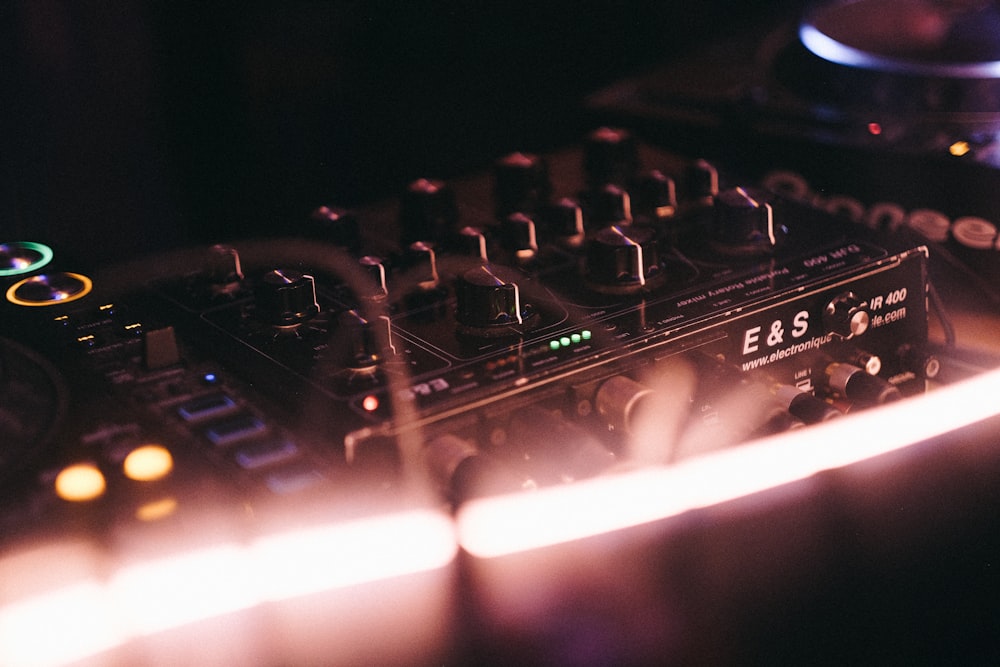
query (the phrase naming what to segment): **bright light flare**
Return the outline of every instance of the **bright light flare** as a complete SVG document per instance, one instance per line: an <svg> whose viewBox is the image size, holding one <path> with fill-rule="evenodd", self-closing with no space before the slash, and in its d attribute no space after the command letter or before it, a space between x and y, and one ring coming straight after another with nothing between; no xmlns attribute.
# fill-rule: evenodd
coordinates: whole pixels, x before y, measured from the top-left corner
<svg viewBox="0 0 1000 667"><path fill-rule="evenodd" d="M62 550L42 549L0 557L0 665L56 665L95 656L139 638L253 608L258 605L444 568L452 562L458 550L450 517L432 510L414 510L262 536L247 543L226 543L183 551L167 558L135 560L111 569L101 563L107 556L92 553L86 568L80 565L81 558L66 544ZM72 575L53 576L53 560L47 553L69 553Z"/></svg>
<svg viewBox="0 0 1000 667"><path fill-rule="evenodd" d="M1000 369L927 394L810 428L808 444L804 444L801 430L686 460L670 467L652 468L545 489L536 492L479 500L462 507L457 517L459 544L475 557L491 558L581 539L672 517L689 510L706 507L800 480L825 470L841 467L912 445L1000 413Z"/></svg>

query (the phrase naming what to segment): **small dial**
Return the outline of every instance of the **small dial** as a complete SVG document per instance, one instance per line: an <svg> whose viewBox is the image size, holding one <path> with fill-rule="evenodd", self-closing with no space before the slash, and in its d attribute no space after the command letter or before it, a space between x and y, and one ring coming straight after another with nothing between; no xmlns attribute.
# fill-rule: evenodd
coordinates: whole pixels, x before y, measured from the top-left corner
<svg viewBox="0 0 1000 667"><path fill-rule="evenodd" d="M260 320L277 328L295 328L318 313L319 309L313 277L293 269L275 269L265 274L259 282L256 292L257 316Z"/></svg>
<svg viewBox="0 0 1000 667"><path fill-rule="evenodd" d="M539 317L533 306L524 302L519 286L499 267L484 265L468 270L462 274L456 284L456 316L460 333L486 337L495 337L521 334L537 325Z"/></svg>
<svg viewBox="0 0 1000 667"><path fill-rule="evenodd" d="M590 287L600 292L615 294L632 293L655 287L666 278L659 257L654 230L650 228L627 225L612 225L599 230L589 241L587 246L585 276Z"/></svg>

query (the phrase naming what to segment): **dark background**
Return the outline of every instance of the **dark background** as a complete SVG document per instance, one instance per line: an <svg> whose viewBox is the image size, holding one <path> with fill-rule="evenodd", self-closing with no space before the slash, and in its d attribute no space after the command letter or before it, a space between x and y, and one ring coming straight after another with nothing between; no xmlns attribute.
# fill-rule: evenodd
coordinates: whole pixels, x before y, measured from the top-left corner
<svg viewBox="0 0 1000 667"><path fill-rule="evenodd" d="M587 123L580 112L582 98L599 87L684 53L702 41L753 25L766 5L733 0L596 2L413 3L387 2L204 3L199 7L149 0L134 3L18 0L2 8L3 103L1 240L42 240L79 258L102 262L170 246L283 231L319 204L353 205L395 194L408 180L422 176L449 177L516 149L540 150L576 139Z"/></svg>

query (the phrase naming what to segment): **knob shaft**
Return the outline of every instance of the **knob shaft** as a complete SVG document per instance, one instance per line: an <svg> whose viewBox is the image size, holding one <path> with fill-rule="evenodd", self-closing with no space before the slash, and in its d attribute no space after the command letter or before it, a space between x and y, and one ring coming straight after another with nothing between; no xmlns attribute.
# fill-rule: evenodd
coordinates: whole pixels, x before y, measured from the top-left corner
<svg viewBox="0 0 1000 667"><path fill-rule="evenodd" d="M488 265L483 265L468 270L462 274L456 284L456 317L461 333L489 337L503 336L522 333L535 325L539 317L530 304L524 303L519 287L501 268Z"/></svg>
<svg viewBox="0 0 1000 667"><path fill-rule="evenodd" d="M646 227L612 225L597 232L588 243L586 257L586 279L595 290L610 293L630 293L657 285L665 277L659 261L654 230Z"/></svg>
<svg viewBox="0 0 1000 667"><path fill-rule="evenodd" d="M316 315L319 311L314 281L313 277L293 269L275 269L265 274L260 281L255 292L258 319L278 328L295 327Z"/></svg>

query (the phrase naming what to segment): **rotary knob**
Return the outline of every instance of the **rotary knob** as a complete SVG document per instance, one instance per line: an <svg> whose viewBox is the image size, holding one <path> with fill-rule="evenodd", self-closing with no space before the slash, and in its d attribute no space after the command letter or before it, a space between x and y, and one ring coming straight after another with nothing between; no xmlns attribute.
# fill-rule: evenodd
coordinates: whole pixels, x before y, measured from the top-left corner
<svg viewBox="0 0 1000 667"><path fill-rule="evenodd" d="M313 211L306 223L305 234L308 238L331 243L349 250L357 250L361 244L360 225L357 217L353 212L340 208L321 206Z"/></svg>
<svg viewBox="0 0 1000 667"><path fill-rule="evenodd" d="M536 227L534 220L522 213L514 213L503 219L501 228L504 247L519 261L526 261L535 257L538 251Z"/></svg>
<svg viewBox="0 0 1000 667"><path fill-rule="evenodd" d="M546 209L545 220L548 229L556 238L558 242L567 247L579 247L585 239L585 231L583 211L580 205L576 200L568 198L561 198Z"/></svg>
<svg viewBox="0 0 1000 667"><path fill-rule="evenodd" d="M823 323L825 330L846 339L862 335L868 330L870 323L870 315L867 304L852 292L844 292L836 296L828 302L823 311Z"/></svg>
<svg viewBox="0 0 1000 667"><path fill-rule="evenodd" d="M741 187L721 191L715 196L711 235L714 248L727 254L757 254L769 252L777 245L780 231L775 219L773 207L762 192Z"/></svg>
<svg viewBox="0 0 1000 667"><path fill-rule="evenodd" d="M659 258L654 231L648 227L613 225L601 229L589 240L586 253L586 278L591 287L597 291L614 294L632 293L658 285L665 277Z"/></svg>
<svg viewBox="0 0 1000 667"><path fill-rule="evenodd" d="M462 274L456 284L456 316L460 333L485 337L496 337L520 334L534 327L540 317L531 305L524 302L518 285L500 268L488 265L483 265L468 270Z"/></svg>
<svg viewBox="0 0 1000 667"><path fill-rule="evenodd" d="M634 186L635 196L632 203L632 209L635 216L647 221L656 221L671 217L675 214L677 207L676 185L673 179L659 170L651 170L641 175Z"/></svg>
<svg viewBox="0 0 1000 667"><path fill-rule="evenodd" d="M387 270L384 261L379 257L367 255L360 258L358 262L366 279L364 283L358 286L359 298L377 301L381 301L386 299L388 295L388 289Z"/></svg>
<svg viewBox="0 0 1000 667"><path fill-rule="evenodd" d="M494 171L495 181L494 195L496 215L501 219L512 213L519 212L530 214L535 212L547 201L551 191L547 165L539 156L517 152L506 156L497 161Z"/></svg>
<svg viewBox="0 0 1000 667"><path fill-rule="evenodd" d="M699 159L692 163L687 170L687 195L693 200L709 204L719 192L719 174L717 169L709 162L703 159Z"/></svg>
<svg viewBox="0 0 1000 667"><path fill-rule="evenodd" d="M275 269L265 274L259 282L255 291L257 314L258 319L279 329L296 328L303 322L318 314L319 309L313 277L292 269Z"/></svg>
<svg viewBox="0 0 1000 667"><path fill-rule="evenodd" d="M487 240L484 229L479 227L466 226L459 230L456 242L459 252L461 256L474 259L483 262L488 262L488 253Z"/></svg>
<svg viewBox="0 0 1000 667"><path fill-rule="evenodd" d="M594 131L587 137L584 147L584 169L586 173L588 189L595 190L607 184L612 184L624 187L629 184L638 166L638 146L634 135L622 129L603 127Z"/></svg>
<svg viewBox="0 0 1000 667"><path fill-rule="evenodd" d="M390 325L388 317L383 316L372 319L367 318L356 310L349 310L341 313L338 318L338 328L331 347L338 349L344 356L344 366L356 372L373 372L381 360L394 352L392 342Z"/></svg>
<svg viewBox="0 0 1000 667"><path fill-rule="evenodd" d="M586 223L587 227L596 229L611 224L628 224L632 223L631 199L630 194L623 188L613 184L607 184L583 195L587 209Z"/></svg>
<svg viewBox="0 0 1000 667"><path fill-rule="evenodd" d="M455 228L458 220L458 212L453 191L443 181L427 179L418 179L410 184L402 196L400 207L400 224L404 243L408 244L419 241L432 242L440 242L448 238Z"/></svg>

